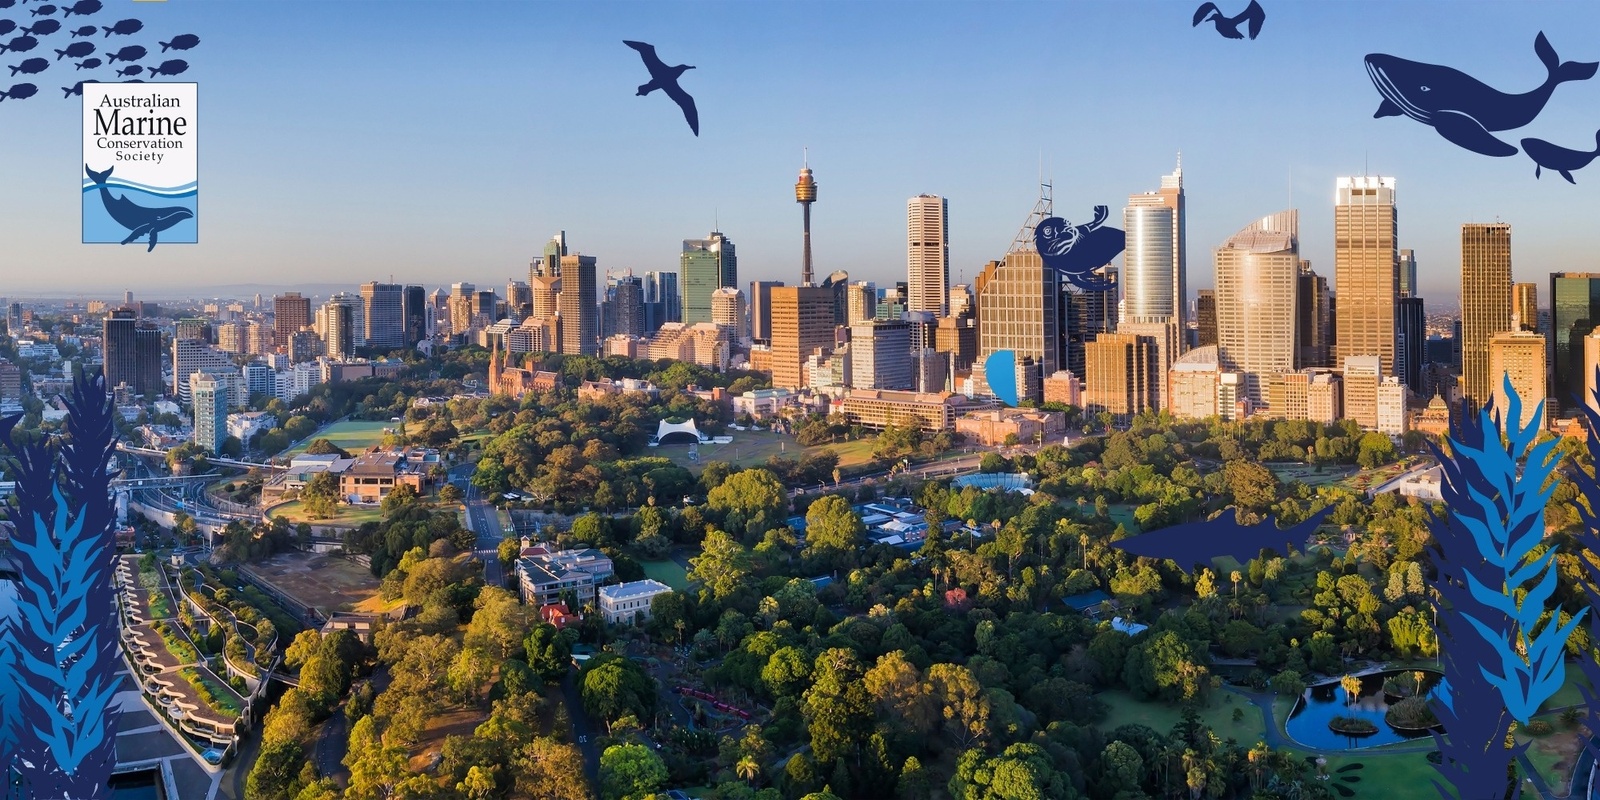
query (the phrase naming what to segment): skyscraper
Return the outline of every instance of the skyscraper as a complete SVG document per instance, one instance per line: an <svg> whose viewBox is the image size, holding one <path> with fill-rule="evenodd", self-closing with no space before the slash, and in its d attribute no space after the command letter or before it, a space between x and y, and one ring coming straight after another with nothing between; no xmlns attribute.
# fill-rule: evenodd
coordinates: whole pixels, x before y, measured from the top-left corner
<svg viewBox="0 0 1600 800"><path fill-rule="evenodd" d="M1098 291L1085 291L1069 285L1060 286L1057 329L1063 332L1063 343L1057 368L1072 372L1081 381L1087 381L1085 346L1099 335L1117 331L1117 319L1119 270L1107 267L1103 272L1105 280L1112 285L1109 289Z"/></svg>
<svg viewBox="0 0 1600 800"><path fill-rule="evenodd" d="M844 270L834 270L821 284L824 288L828 288L832 292L834 307L834 326L840 326L849 325L847 292L849 284L849 273Z"/></svg>
<svg viewBox="0 0 1600 800"><path fill-rule="evenodd" d="M366 346L387 350L405 347L405 323L403 309L403 287L398 284L367 282L360 287L363 311L364 338Z"/></svg>
<svg viewBox="0 0 1600 800"><path fill-rule="evenodd" d="M1124 305L1119 322L1159 322L1177 318L1176 272L1174 268L1174 209L1164 205L1134 204L1155 195L1134 195L1124 210L1126 245L1122 275Z"/></svg>
<svg viewBox="0 0 1600 800"><path fill-rule="evenodd" d="M811 205L817 198L817 185L805 158L795 187L796 199L803 207L803 252L801 285L808 287L813 285L813 276L810 228Z"/></svg>
<svg viewBox="0 0 1600 800"><path fill-rule="evenodd" d="M646 273L644 277L645 328L643 333L649 334L659 329L665 323L682 321L681 303L682 299L679 288L679 276L678 272L652 271Z"/></svg>
<svg viewBox="0 0 1600 800"><path fill-rule="evenodd" d="M1519 425L1530 424L1534 414L1541 408L1546 396L1546 349L1544 336L1523 330L1497 333L1491 337L1489 345L1489 378L1493 384L1492 395L1495 408L1503 415L1509 414L1509 398L1504 390L1507 379L1519 398L1521 406L1519 418ZM1548 417L1541 422L1548 423Z"/></svg>
<svg viewBox="0 0 1600 800"><path fill-rule="evenodd" d="M351 348L343 357L347 358L354 355L354 348L366 347L365 322L365 305L361 297L347 293L341 292L334 295L330 298L329 303L344 306L349 309L349 333ZM330 356L332 352L331 344L329 348Z"/></svg>
<svg viewBox="0 0 1600 800"><path fill-rule="evenodd" d="M215 377L203 372L194 372L189 377L189 389L193 402L194 442L214 454L220 453L223 443L227 436L226 421L228 406L228 387Z"/></svg>
<svg viewBox="0 0 1600 800"><path fill-rule="evenodd" d="M1177 324L1180 332L1188 330L1188 308L1186 242L1186 206L1180 156L1174 172L1161 177L1159 191L1130 196L1124 222L1136 217L1139 222L1139 254L1135 257L1150 290L1140 289L1141 302L1131 315L1135 317L1152 315L1161 308L1156 302L1164 290L1169 298L1170 310L1165 315ZM1123 280L1125 293L1134 292L1132 270L1134 262L1129 260L1135 247L1135 232L1131 229L1127 232L1129 256L1125 256ZM1150 238L1164 229L1170 233L1170 245L1162 248ZM1164 263L1171 276L1165 280L1157 280L1152 273ZM1146 217L1143 209L1164 208L1170 210L1170 215L1153 214Z"/></svg>
<svg viewBox="0 0 1600 800"><path fill-rule="evenodd" d="M603 308L603 326L613 335L641 336L645 334L645 316L644 289L643 283L639 277L628 274L615 279L613 285L608 288L608 296Z"/></svg>
<svg viewBox="0 0 1600 800"><path fill-rule="evenodd" d="M1511 226L1504 223L1471 223L1462 225L1462 270L1461 274L1463 394L1474 407L1480 407L1493 397L1494 381L1490 373L1489 346L1492 336L1511 331L1512 297ZM1341 324L1345 313L1355 313L1355 309L1341 312Z"/></svg>
<svg viewBox="0 0 1600 800"><path fill-rule="evenodd" d="M1217 327L1215 291L1211 289L1203 289L1198 291L1196 305L1197 331L1197 347L1211 346L1217 344Z"/></svg>
<svg viewBox="0 0 1600 800"><path fill-rule="evenodd" d="M325 329L324 336L324 350L328 357L336 361L348 360L354 353L354 317L351 305L331 298L323 307Z"/></svg>
<svg viewBox="0 0 1600 800"><path fill-rule="evenodd" d="M681 321L687 325L711 321L711 294L724 286L737 287L737 263L735 245L720 232L714 231L705 239L683 240L680 259L679 280L681 295Z"/></svg>
<svg viewBox="0 0 1600 800"><path fill-rule="evenodd" d="M745 324L746 312L743 292L733 287L721 287L712 294L712 322L728 328L730 341L739 342L748 338L748 331Z"/></svg>
<svg viewBox="0 0 1600 800"><path fill-rule="evenodd" d="M109 390L124 384L136 390L138 381L137 314L133 309L125 307L109 311L102 321L102 359L106 386Z"/></svg>
<svg viewBox="0 0 1600 800"><path fill-rule="evenodd" d="M507 280L505 302L506 302L509 316L520 322L531 310L531 291L527 282L514 280Z"/></svg>
<svg viewBox="0 0 1600 800"><path fill-rule="evenodd" d="M402 311L405 330L405 346L414 347L428 336L427 315L428 298L424 287L417 285L406 285L403 291Z"/></svg>
<svg viewBox="0 0 1600 800"><path fill-rule="evenodd" d="M833 323L833 299L830 290L814 286L776 287L772 289L772 328L771 361L774 388L799 389L807 386L805 361L814 351L829 351L834 343Z"/></svg>
<svg viewBox="0 0 1600 800"><path fill-rule="evenodd" d="M1414 393L1422 395L1422 367L1425 362L1426 339L1427 335L1423 299L1419 297L1403 297L1398 301L1397 314L1397 371L1403 384Z"/></svg>
<svg viewBox="0 0 1600 800"><path fill-rule="evenodd" d="M749 309L752 340L758 344L770 344L772 332L771 307L771 293L773 289L785 285L780 281L752 281L749 299Z"/></svg>
<svg viewBox="0 0 1600 800"><path fill-rule="evenodd" d="M562 256L560 262L561 289L558 299L558 310L562 319L561 332L561 353L569 355L592 355L599 352L598 332L597 257L574 254Z"/></svg>
<svg viewBox="0 0 1600 800"><path fill-rule="evenodd" d="M1019 391L1025 385L1042 386L1042 380L1059 369L1061 344L1059 333L1061 296L1056 272L1045 267L1037 251L1028 246L1008 252L1003 261L990 261L975 281L979 319L979 349L975 371L993 351L1012 350L1019 365L1029 359L1029 369L1038 379L1018 381ZM988 393L986 376L978 391Z"/></svg>
<svg viewBox="0 0 1600 800"><path fill-rule="evenodd" d="M911 353L911 324L904 320L867 320L851 324L850 352L851 356L851 387L861 389L912 390L916 388Z"/></svg>
<svg viewBox="0 0 1600 800"><path fill-rule="evenodd" d="M1308 260L1302 260L1299 270L1296 313L1297 368L1331 367L1331 297L1326 278L1313 271Z"/></svg>
<svg viewBox="0 0 1600 800"><path fill-rule="evenodd" d="M1120 331L1116 333L1101 334L1085 345L1086 377L1083 390L1085 408L1092 413L1107 412L1119 417L1127 417L1157 407L1156 343L1150 337Z"/></svg>
<svg viewBox="0 0 1600 800"><path fill-rule="evenodd" d="M1343 363L1346 356L1379 356L1382 374L1395 374L1395 313L1399 290L1398 284L1397 215L1395 200L1395 179L1391 177L1348 177L1337 179L1334 233L1335 259L1335 281L1340 301L1335 342L1336 362Z"/></svg>
<svg viewBox="0 0 1600 800"><path fill-rule="evenodd" d="M1551 320L1550 396L1562 409L1573 410L1581 403L1592 402L1584 388L1591 379L1585 358L1585 338L1600 325L1600 273L1554 273L1550 276Z"/></svg>
<svg viewBox="0 0 1600 800"><path fill-rule="evenodd" d="M1536 283L1514 283L1513 288L1513 311L1517 316L1519 329L1537 333L1539 319Z"/></svg>
<svg viewBox="0 0 1600 800"><path fill-rule="evenodd" d="M909 294L907 310L932 312L936 317L946 314L949 281L948 199L926 194L909 199L907 208L908 250L908 282Z"/></svg>
<svg viewBox="0 0 1600 800"><path fill-rule="evenodd" d="M1419 292L1417 286L1417 264L1413 250L1409 249L1400 249L1399 257L1398 293L1402 297L1417 297Z"/></svg>
<svg viewBox="0 0 1600 800"><path fill-rule="evenodd" d="M1296 356L1296 302L1300 264L1298 241L1297 211L1288 210L1263 218L1238 232L1214 252L1217 287L1216 294L1219 361L1223 370L1244 374L1244 395L1258 405L1266 404L1268 375L1294 371Z"/></svg>
<svg viewBox="0 0 1600 800"><path fill-rule="evenodd" d="M274 315L274 327L275 341L278 346L286 347L292 334L311 324L310 300L297 292L287 292L282 295L273 297Z"/></svg>
<svg viewBox="0 0 1600 800"><path fill-rule="evenodd" d="M846 291L847 323L852 324L864 320L876 318L877 296L876 285L871 282L862 281L851 284Z"/></svg>

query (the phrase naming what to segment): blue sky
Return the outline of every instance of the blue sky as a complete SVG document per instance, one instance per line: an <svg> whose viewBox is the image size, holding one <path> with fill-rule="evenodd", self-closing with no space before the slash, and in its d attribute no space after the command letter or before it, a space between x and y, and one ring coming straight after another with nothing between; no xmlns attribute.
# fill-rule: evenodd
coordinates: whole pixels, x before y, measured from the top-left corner
<svg viewBox="0 0 1600 800"><path fill-rule="evenodd" d="M805 146L820 187L812 227L818 274L841 268L880 285L905 278L905 199L923 192L949 197L952 280L973 279L986 260L1001 257L1033 204L1042 156L1060 217L1087 219L1094 204L1110 205L1117 220L1127 194L1154 189L1182 150L1188 196L1190 289L1211 285L1211 249L1248 222L1290 204L1301 209L1303 251L1318 270L1331 275L1333 179L1365 171L1398 177L1401 246L1417 250L1424 297L1453 306L1459 287L1459 224L1470 221L1510 221L1517 278L1541 282L1550 270L1597 270L1600 169L1536 181L1526 155L1496 160L1466 152L1406 117L1372 118L1380 100L1361 63L1371 51L1456 67L1504 91L1530 91L1546 77L1532 44L1541 29L1564 60L1600 60L1600 3L1264 2L1269 16L1258 41L1228 41L1189 23L1196 2L640 2L620 3L229 0L107 1L96 23L137 15L147 26L130 44L190 31L202 37L185 78L200 82L200 244L156 248L79 245L79 106L57 94L68 76L62 61L38 77L39 96L0 104L0 291L117 295L229 284L352 284L386 277L433 286L461 279L494 286L526 275L527 261L557 229L605 269L675 269L681 241L719 227L739 245L740 280L799 278L800 214L791 190ZM1535 123L1501 138L1536 136L1576 149L1592 149L1600 122L1600 79L1563 85ZM666 62L695 64L682 83L699 103L702 136L695 138L667 97L633 95L648 75L623 38L654 42Z"/></svg>

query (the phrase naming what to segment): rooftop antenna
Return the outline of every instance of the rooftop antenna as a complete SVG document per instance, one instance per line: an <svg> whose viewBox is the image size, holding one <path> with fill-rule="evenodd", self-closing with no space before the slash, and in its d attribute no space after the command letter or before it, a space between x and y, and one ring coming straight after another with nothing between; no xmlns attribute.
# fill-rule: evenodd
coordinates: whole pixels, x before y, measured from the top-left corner
<svg viewBox="0 0 1600 800"><path fill-rule="evenodd" d="M803 167L808 168L808 147L803 146Z"/></svg>

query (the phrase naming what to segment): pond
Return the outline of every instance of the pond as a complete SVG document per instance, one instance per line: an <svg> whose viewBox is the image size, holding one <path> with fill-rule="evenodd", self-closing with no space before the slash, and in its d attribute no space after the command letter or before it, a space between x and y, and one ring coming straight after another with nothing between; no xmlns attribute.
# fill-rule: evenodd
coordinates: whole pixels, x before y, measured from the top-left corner
<svg viewBox="0 0 1600 800"><path fill-rule="evenodd" d="M110 800L162 800L163 793L160 787L160 774L158 770L151 769L115 774L110 781Z"/></svg>
<svg viewBox="0 0 1600 800"><path fill-rule="evenodd" d="M1286 732L1291 739L1300 744L1321 749L1359 749L1431 737L1428 731L1403 731L1395 729L1385 721L1385 714L1390 706L1384 691L1384 682L1394 676L1409 684L1413 671L1395 670L1361 677L1361 692L1352 703L1344 689L1337 681L1308 688L1286 723ZM1329 728L1329 721L1338 716L1369 720L1377 729L1375 733L1359 736L1352 736L1335 732ZM1426 695L1431 697L1441 675L1434 672L1423 672Z"/></svg>

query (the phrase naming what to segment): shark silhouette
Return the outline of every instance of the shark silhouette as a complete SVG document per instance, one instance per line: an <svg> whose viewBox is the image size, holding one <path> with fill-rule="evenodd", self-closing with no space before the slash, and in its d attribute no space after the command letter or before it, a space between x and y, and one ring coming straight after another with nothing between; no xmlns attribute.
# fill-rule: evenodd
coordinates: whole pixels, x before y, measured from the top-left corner
<svg viewBox="0 0 1600 800"><path fill-rule="evenodd" d="M657 89L661 89L680 106L693 133L698 137L698 117L694 99L679 86L678 79L685 71L696 68L688 65L667 66L657 55L654 46L646 43L624 40L624 44L639 52L652 77L651 81L638 87L636 96L644 96Z"/></svg>
<svg viewBox="0 0 1600 800"><path fill-rule="evenodd" d="M1262 549L1267 548L1286 556L1291 546L1303 549L1308 538L1332 511L1331 505L1290 529L1278 529L1275 517L1251 526L1240 525L1236 519L1236 509L1230 507L1215 519L1167 527L1153 532L1112 542L1112 546L1134 555L1175 561L1181 569L1190 570L1195 564L1205 565L1222 556L1229 556L1242 563L1258 557Z"/></svg>
<svg viewBox="0 0 1600 800"><path fill-rule="evenodd" d="M1405 115L1434 128L1441 136L1459 146L1485 156L1503 157L1517 154L1517 148L1492 136L1491 132L1518 129L1532 122L1542 111L1556 87L1563 82L1587 80L1595 75L1600 62L1562 62L1542 32L1536 37L1535 52L1547 70L1547 79L1538 87L1521 95L1497 91L1472 77L1450 67L1410 61L1385 54L1369 54L1364 60L1369 76L1384 99L1374 117Z"/></svg>
<svg viewBox="0 0 1600 800"><path fill-rule="evenodd" d="M195 217L192 210L182 207L148 208L134 204L124 196L114 198L105 183L115 168L111 167L102 172L97 172L85 165L85 169L93 182L99 186L100 196L106 210L113 220L131 232L121 243L125 245L143 236L149 236L147 252L152 251L158 242L159 232L170 228L182 221Z"/></svg>

